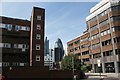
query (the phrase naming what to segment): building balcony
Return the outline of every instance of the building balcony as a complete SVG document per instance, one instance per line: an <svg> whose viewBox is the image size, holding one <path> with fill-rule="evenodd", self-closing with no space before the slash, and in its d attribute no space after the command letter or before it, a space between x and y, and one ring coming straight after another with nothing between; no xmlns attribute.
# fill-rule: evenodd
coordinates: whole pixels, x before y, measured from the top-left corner
<svg viewBox="0 0 120 80"><path fill-rule="evenodd" d="M112 50L112 44L104 46L103 45L102 50L103 52Z"/></svg>
<svg viewBox="0 0 120 80"><path fill-rule="evenodd" d="M100 53L101 51L100 47L99 47L95 49L93 49L91 50L92 54Z"/></svg>
<svg viewBox="0 0 120 80"><path fill-rule="evenodd" d="M90 34L94 35L99 33L99 31L100 30L96 29L90 32L92 33Z"/></svg>
<svg viewBox="0 0 120 80"><path fill-rule="evenodd" d="M92 44L91 45L95 44L100 43L100 39L98 38L93 40L92 39Z"/></svg>
<svg viewBox="0 0 120 80"><path fill-rule="evenodd" d="M108 19L108 15L107 14L103 16L100 16L99 18L99 22L101 22L107 19Z"/></svg>
<svg viewBox="0 0 120 80"><path fill-rule="evenodd" d="M111 62L113 62L115 58L113 57L115 56L106 56L102 58L104 63Z"/></svg>
<svg viewBox="0 0 120 80"><path fill-rule="evenodd" d="M85 55L82 55L81 57L82 59L89 58L90 58L89 54Z"/></svg>
<svg viewBox="0 0 120 80"><path fill-rule="evenodd" d="M110 28L109 24L106 23L105 25L101 26L100 27L100 32L104 31Z"/></svg>
<svg viewBox="0 0 120 80"><path fill-rule="evenodd" d="M105 35L101 37L101 41L105 41L111 39L111 35L110 34L106 34L108 35Z"/></svg>
<svg viewBox="0 0 120 80"><path fill-rule="evenodd" d="M89 50L89 48L87 47L85 48L81 48L81 52L84 52Z"/></svg>

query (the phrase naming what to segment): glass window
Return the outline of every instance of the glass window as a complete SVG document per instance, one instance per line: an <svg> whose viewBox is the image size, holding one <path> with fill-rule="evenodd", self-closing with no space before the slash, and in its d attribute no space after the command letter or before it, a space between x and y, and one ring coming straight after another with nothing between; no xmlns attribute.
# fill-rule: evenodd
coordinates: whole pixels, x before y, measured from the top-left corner
<svg viewBox="0 0 120 80"><path fill-rule="evenodd" d="M18 48L23 48L23 46L24 45L20 44L19 43Z"/></svg>
<svg viewBox="0 0 120 80"><path fill-rule="evenodd" d="M14 48L18 48L18 44L14 44Z"/></svg>
<svg viewBox="0 0 120 80"><path fill-rule="evenodd" d="M36 44L36 50L40 50L40 45L38 44Z"/></svg>
<svg viewBox="0 0 120 80"><path fill-rule="evenodd" d="M5 28L9 30L9 31L12 30L12 25L10 24L5 24ZM2 24L2 26L3 26L3 25Z"/></svg>
<svg viewBox="0 0 120 80"><path fill-rule="evenodd" d="M12 25L8 24L8 30L11 31L12 29Z"/></svg>
<svg viewBox="0 0 120 80"><path fill-rule="evenodd" d="M38 55L36 55L36 61L40 61L40 56Z"/></svg>
<svg viewBox="0 0 120 80"><path fill-rule="evenodd" d="M17 31L21 30L22 27L17 25L15 27L16 32Z"/></svg>
<svg viewBox="0 0 120 80"><path fill-rule="evenodd" d="M4 48L11 48L11 44L9 43L4 43Z"/></svg>
<svg viewBox="0 0 120 80"><path fill-rule="evenodd" d="M41 39L41 35L40 34L36 34L36 39L40 40Z"/></svg>
<svg viewBox="0 0 120 80"><path fill-rule="evenodd" d="M37 28L37 30L41 30L41 27L38 23L37 26L36 30Z"/></svg>
<svg viewBox="0 0 120 80"><path fill-rule="evenodd" d="M26 27L26 31L30 31L30 27Z"/></svg>
<svg viewBox="0 0 120 80"><path fill-rule="evenodd" d="M41 16L39 16L41 15L37 16L37 20L41 20Z"/></svg>

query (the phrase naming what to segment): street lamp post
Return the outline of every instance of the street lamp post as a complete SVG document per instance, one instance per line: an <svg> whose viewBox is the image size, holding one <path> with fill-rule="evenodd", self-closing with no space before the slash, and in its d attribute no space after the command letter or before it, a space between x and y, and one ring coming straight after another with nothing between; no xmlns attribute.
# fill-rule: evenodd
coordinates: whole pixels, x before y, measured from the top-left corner
<svg viewBox="0 0 120 80"><path fill-rule="evenodd" d="M72 56L72 66L73 70L72 68L73 74L73 80L74 80L74 56Z"/></svg>

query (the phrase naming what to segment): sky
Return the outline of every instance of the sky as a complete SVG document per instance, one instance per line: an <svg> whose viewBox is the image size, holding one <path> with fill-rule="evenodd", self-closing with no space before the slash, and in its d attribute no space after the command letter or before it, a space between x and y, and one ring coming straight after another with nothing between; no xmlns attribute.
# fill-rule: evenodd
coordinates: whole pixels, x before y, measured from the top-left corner
<svg viewBox="0 0 120 80"><path fill-rule="evenodd" d="M2 14L0 15L4 16L16 18L25 19L30 20L31 13L33 6L44 8L45 8L45 36L47 36L50 42L50 48L53 48L58 37L59 38L62 40L65 49L67 45L67 42L81 35L86 29L86 17L91 14L89 12L91 8L95 6L98 2L94 1L92 2L2 2L2 4L0 4L2 10Z"/></svg>

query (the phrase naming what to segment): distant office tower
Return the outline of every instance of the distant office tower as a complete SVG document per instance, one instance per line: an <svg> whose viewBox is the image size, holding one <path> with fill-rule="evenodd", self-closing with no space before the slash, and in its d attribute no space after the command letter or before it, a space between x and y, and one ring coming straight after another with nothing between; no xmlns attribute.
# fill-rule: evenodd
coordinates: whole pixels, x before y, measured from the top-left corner
<svg viewBox="0 0 120 80"><path fill-rule="evenodd" d="M64 55L64 49L62 43L62 42L58 37L58 39L55 43L54 53L55 57L55 62L57 62L57 63L62 60L62 59Z"/></svg>
<svg viewBox="0 0 120 80"><path fill-rule="evenodd" d="M44 66L49 66L50 70L51 69L53 68L54 58L54 50L53 49L49 49L49 54L46 54L44 57Z"/></svg>
<svg viewBox="0 0 120 80"><path fill-rule="evenodd" d="M46 36L44 44L44 55L45 57L48 53L49 55L49 41Z"/></svg>

